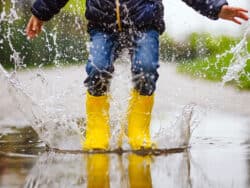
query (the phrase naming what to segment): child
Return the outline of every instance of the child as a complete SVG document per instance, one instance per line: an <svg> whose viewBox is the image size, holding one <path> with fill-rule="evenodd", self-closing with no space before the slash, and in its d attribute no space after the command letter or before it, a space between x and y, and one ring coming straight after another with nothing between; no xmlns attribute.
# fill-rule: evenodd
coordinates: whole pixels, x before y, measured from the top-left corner
<svg viewBox="0 0 250 188"><path fill-rule="evenodd" d="M151 148L153 147L150 137L150 127L151 113L154 101L154 92L156 88L156 82L158 78L159 56L159 36L164 31L163 8L162 0L86 0L86 17L88 21L88 31L92 43L89 53L89 58L86 67L88 76L84 82L88 90L86 97L86 138L83 144L83 149L108 149L109 145L110 132L109 123L109 99L108 94L110 81L114 70L113 63L122 48L128 48L131 56L132 66L131 64L132 79L134 86L132 91L127 115L128 127L128 135L129 143L132 149ZM215 20L220 18L232 21L238 24L242 24L239 19L248 20L247 10L240 8L228 6L227 0L183 0L186 4L192 7L203 15ZM68 0L36 0L31 8L33 15L30 19L26 30L28 38L33 38L40 33L44 21L50 20L66 4Z"/></svg>

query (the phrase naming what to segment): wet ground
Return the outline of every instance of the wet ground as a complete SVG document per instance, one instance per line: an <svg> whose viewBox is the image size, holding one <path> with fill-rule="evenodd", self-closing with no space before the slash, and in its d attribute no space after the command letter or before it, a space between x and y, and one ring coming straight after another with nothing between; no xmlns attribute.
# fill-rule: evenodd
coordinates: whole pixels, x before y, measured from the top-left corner
<svg viewBox="0 0 250 188"><path fill-rule="evenodd" d="M134 153L112 154L87 154L60 152L47 152L45 146L39 139L31 127L15 128L5 127L1 127L0 150L1 165L0 186L3 187L226 187L249 187L250 183L250 127L249 129L250 122L248 118L231 116L230 114L225 114L218 117L217 113L210 113L203 121L203 123L197 128L192 137L189 149L182 151L161 154L159 155L138 155Z"/></svg>
<svg viewBox="0 0 250 188"><path fill-rule="evenodd" d="M85 154L65 152L47 151L46 145L40 139L32 127L25 124L29 122L29 115L23 116L13 105L14 101L1 91L1 96L5 96L5 100L1 101L0 130L0 187L103 187L178 187L182 188L191 187L216 187L237 187L246 188L250 186L250 114L249 106L250 102L249 93L237 91L229 87L223 87L218 84L198 81L176 74L172 65L163 65L161 69L161 77L158 86L165 85L158 88L154 113L154 125L168 126L171 116L178 114L184 105L192 103L197 105L202 112L203 119L197 123L197 127L192 134L188 149L184 150L156 155L138 155L133 152L105 154ZM18 75L20 80L37 102L42 101L45 106L49 107L54 106L59 107L63 103L69 104L66 109L77 108L74 112L78 116L83 113L79 103L83 104L81 92L74 87L81 83L80 75L82 70L77 67L69 67L60 73L61 77L57 80L52 78L55 73L51 70L47 71L38 78L34 73L25 72ZM61 91L71 88L70 93L63 95ZM40 91L35 88L44 89L46 84L47 91ZM61 93L60 97L50 94ZM22 109L26 110L25 105L30 106L25 102ZM113 87L118 86L114 79ZM117 98L123 99L119 92ZM59 98L64 100L54 103ZM130 87L123 83L123 87ZM163 140L167 143L172 140ZM42 76L47 79L42 81ZM58 109L57 114L62 113Z"/></svg>

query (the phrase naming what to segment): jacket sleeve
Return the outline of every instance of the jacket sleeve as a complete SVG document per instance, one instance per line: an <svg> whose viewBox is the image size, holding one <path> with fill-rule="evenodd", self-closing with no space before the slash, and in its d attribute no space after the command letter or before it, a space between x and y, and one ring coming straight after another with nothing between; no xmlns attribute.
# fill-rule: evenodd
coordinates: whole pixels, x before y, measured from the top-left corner
<svg viewBox="0 0 250 188"><path fill-rule="evenodd" d="M65 6L68 1L69 0L36 0L32 6L31 10L32 14L41 20L46 21L50 20L55 14L59 13L60 9Z"/></svg>
<svg viewBox="0 0 250 188"><path fill-rule="evenodd" d="M208 17L209 18L214 20L218 19L218 16L221 9L223 5L227 5L228 4L226 0L183 0L186 4L190 6L198 12L203 15Z"/></svg>

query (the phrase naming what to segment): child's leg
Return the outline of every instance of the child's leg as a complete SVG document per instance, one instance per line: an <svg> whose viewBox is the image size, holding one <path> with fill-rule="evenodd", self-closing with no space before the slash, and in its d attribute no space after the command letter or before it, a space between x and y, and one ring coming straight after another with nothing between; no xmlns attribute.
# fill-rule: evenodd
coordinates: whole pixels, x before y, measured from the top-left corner
<svg viewBox="0 0 250 188"><path fill-rule="evenodd" d="M96 31L91 31L90 36L91 41L90 52L88 62L86 66L86 70L88 74L85 84L88 88L88 92L86 96L86 136L85 140L83 144L83 149L87 150L96 149L108 149L109 145L110 132L109 123L109 99L107 95L108 90L111 77L114 70L113 65L113 61L114 41L114 37L105 33Z"/></svg>
<svg viewBox="0 0 250 188"><path fill-rule="evenodd" d="M90 32L90 41L91 41L88 61L86 67L86 71L88 75L87 79L84 81L85 85L88 89L88 91L91 95L98 96L105 95L109 89L110 81L111 77L112 79L112 74L114 70L113 64L115 47L115 38L113 35L98 31L94 30Z"/></svg>
<svg viewBox="0 0 250 188"><path fill-rule="evenodd" d="M155 90L156 86L156 82L158 78L158 74L157 69L159 66L158 59L159 61L159 34L154 30L151 30L144 32L137 36L135 42L135 48L133 53L132 62L132 73L134 88L132 92L128 112L128 132L129 142L132 148L132 149L149 148L153 147L150 137L150 129L151 113L154 101L154 97L153 94Z"/></svg>
<svg viewBox="0 0 250 188"><path fill-rule="evenodd" d="M132 62L132 70L133 82L135 90L139 92L140 95L147 96L151 96L154 92L156 88L156 82L158 78L158 74L157 69L159 66L159 35L157 31L153 30L149 30L141 33L135 38L135 48L133 53Z"/></svg>

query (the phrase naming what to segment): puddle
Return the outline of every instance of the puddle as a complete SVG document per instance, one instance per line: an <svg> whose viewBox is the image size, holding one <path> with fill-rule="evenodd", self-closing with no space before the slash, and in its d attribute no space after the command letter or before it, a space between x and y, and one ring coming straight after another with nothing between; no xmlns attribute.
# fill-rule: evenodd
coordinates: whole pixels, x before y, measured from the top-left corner
<svg viewBox="0 0 250 188"><path fill-rule="evenodd" d="M0 186L5 187L113 187L214 187L249 187L250 153L250 129L249 127L250 121L249 117L222 113L212 111L208 113L202 121L200 126L195 129L191 138L190 147L186 150L168 153L167 152L156 155L140 155L131 152L102 154L85 154L77 152L65 152L46 151L46 145L39 139L37 135L31 127L25 127L19 128L7 126L1 127L0 148L1 167Z"/></svg>

